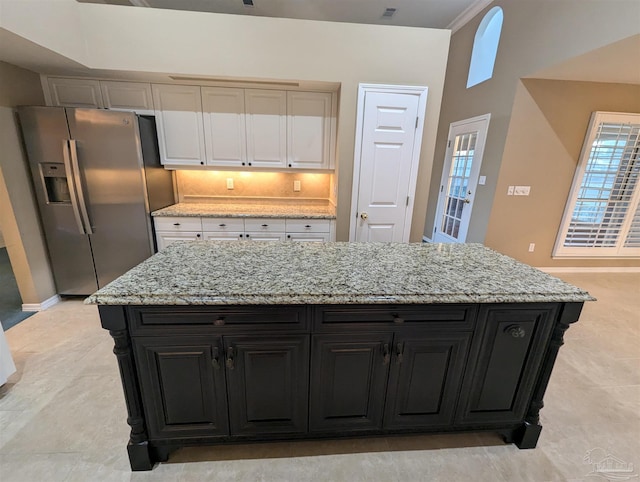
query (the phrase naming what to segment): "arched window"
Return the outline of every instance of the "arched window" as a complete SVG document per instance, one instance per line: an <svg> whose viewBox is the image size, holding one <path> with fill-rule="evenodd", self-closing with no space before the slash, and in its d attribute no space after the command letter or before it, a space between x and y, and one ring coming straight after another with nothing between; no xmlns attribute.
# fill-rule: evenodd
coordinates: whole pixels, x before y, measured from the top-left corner
<svg viewBox="0 0 640 482"><path fill-rule="evenodd" d="M501 31L503 20L503 10L499 7L493 7L484 17L478 28L474 39L467 84L467 88L471 87L491 78L492 77Z"/></svg>

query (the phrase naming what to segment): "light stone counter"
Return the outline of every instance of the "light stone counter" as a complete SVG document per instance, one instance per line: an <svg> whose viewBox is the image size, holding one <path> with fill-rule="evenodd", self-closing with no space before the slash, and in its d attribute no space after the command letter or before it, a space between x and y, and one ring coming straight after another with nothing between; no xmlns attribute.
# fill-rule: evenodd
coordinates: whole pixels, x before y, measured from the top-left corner
<svg viewBox="0 0 640 482"><path fill-rule="evenodd" d="M267 203L247 202L223 202L219 203L178 203L153 212L151 216L182 217L253 217L276 218L321 219L336 219L335 206L329 203L302 203L283 202L277 203L271 202Z"/></svg>
<svg viewBox="0 0 640 482"><path fill-rule="evenodd" d="M478 244L313 243L232 243L199 241L175 243L142 263L88 298L87 303L106 305L240 305L285 304L393 304L567 302L580 302L594 300L587 292Z"/></svg>

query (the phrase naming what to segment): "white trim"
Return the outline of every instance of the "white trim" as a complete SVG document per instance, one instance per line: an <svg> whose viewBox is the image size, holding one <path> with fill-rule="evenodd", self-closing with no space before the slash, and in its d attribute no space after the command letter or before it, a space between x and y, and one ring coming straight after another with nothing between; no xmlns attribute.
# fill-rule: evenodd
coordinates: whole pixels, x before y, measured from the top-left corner
<svg viewBox="0 0 640 482"><path fill-rule="evenodd" d="M29 312L37 312L45 310L56 304L60 302L60 298L57 294L39 303L32 303L22 304L22 311Z"/></svg>
<svg viewBox="0 0 640 482"><path fill-rule="evenodd" d="M433 241L429 238L427 236L423 236L422 239L423 242L429 243L433 243Z"/></svg>
<svg viewBox="0 0 640 482"><path fill-rule="evenodd" d="M41 74L40 73L40 78L41 86L42 88L46 106L52 106L53 104L48 81L48 76Z"/></svg>
<svg viewBox="0 0 640 482"><path fill-rule="evenodd" d="M537 267L537 269L547 273L640 273L640 267Z"/></svg>
<svg viewBox="0 0 640 482"><path fill-rule="evenodd" d="M474 18L483 10L494 1L492 0L477 0L471 4L452 21L446 28L452 30L452 34L456 32L468 23Z"/></svg>
<svg viewBox="0 0 640 482"><path fill-rule="evenodd" d="M413 148L413 156L408 188L409 202L406 210L403 237L403 242L408 242L411 228L411 224L414 205L421 148L426 112L426 107L428 91L428 87L424 86L377 84L360 83L358 87L357 110L354 157L353 178L351 196L350 226L349 241L354 242L356 238L356 231L357 227L356 216L358 209L360 166L364 117L364 100L367 92L393 93L419 95L418 112L418 122Z"/></svg>

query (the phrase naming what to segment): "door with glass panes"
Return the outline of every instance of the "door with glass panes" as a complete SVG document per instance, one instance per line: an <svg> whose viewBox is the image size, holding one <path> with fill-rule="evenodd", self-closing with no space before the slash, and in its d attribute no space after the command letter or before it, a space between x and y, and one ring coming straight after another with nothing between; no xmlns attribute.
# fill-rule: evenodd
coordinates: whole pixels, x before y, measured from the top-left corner
<svg viewBox="0 0 640 482"><path fill-rule="evenodd" d="M490 113L482 116L476 117L451 124L439 193L433 237L433 242L465 242L468 229L479 176L486 136L490 118Z"/></svg>

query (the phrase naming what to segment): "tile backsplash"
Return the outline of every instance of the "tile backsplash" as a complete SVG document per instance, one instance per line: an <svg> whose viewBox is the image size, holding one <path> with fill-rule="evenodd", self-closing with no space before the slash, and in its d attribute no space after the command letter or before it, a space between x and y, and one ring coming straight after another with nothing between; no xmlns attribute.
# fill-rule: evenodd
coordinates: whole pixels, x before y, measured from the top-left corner
<svg viewBox="0 0 640 482"><path fill-rule="evenodd" d="M276 198L307 199L332 199L330 192L333 174L328 173L266 172L179 170L176 173L176 183L179 202L206 202L208 198ZM299 191L293 191L297 180L299 184ZM230 184L233 188L229 189Z"/></svg>

